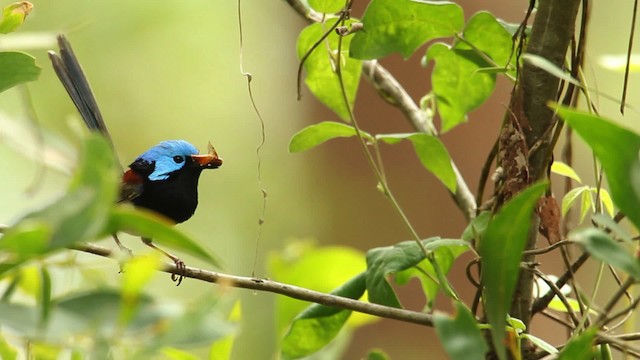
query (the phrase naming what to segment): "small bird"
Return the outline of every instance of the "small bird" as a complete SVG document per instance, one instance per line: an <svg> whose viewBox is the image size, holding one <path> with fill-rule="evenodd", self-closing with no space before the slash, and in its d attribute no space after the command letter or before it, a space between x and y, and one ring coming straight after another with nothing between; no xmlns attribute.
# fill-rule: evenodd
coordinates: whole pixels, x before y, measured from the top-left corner
<svg viewBox="0 0 640 360"><path fill-rule="evenodd" d="M194 213L198 204L198 181L202 171L206 169L217 169L223 162L209 142L207 154L200 154L195 146L184 140L170 140L162 142L146 151L130 164L128 169L123 172L119 202L130 202L136 206L151 210L166 217L176 223L180 223L189 219ZM112 141L85 75L65 35L58 35L58 42L60 50L59 55L52 51L47 52L54 69L89 129L104 135L113 147ZM179 275L172 274L172 278L179 285L182 281L185 267L184 262L177 257L155 246L150 238L141 238L145 244L160 251L173 261L181 274ZM114 239L119 247L130 252L114 234Z"/></svg>

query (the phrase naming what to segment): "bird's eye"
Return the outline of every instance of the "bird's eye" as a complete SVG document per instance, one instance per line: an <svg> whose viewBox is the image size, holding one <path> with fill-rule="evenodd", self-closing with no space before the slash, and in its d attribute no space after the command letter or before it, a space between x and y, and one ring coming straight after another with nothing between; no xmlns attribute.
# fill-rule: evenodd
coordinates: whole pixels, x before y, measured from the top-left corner
<svg viewBox="0 0 640 360"><path fill-rule="evenodd" d="M174 156L173 159L175 163L179 164L181 163L185 161L183 160L185 160L183 156Z"/></svg>

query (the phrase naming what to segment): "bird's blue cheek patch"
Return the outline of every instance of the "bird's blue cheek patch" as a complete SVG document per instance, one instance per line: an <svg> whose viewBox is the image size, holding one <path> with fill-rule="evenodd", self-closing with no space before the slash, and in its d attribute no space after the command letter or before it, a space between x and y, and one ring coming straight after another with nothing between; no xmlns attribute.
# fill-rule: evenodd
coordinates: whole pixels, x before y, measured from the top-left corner
<svg viewBox="0 0 640 360"><path fill-rule="evenodd" d="M155 166L154 170L148 177L149 180L154 181L166 180L170 175L172 173L180 169L184 166L185 162L179 164L175 162L172 158L164 158L164 157L155 161Z"/></svg>

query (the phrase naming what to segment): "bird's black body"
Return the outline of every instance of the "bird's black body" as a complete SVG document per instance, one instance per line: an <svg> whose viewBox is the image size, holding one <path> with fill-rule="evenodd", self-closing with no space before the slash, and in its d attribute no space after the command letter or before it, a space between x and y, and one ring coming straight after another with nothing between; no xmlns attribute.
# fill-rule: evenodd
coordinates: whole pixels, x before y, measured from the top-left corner
<svg viewBox="0 0 640 360"><path fill-rule="evenodd" d="M167 217L176 223L180 223L189 219L194 213L198 204L198 191L197 187L199 178L203 169L188 158L184 167L180 171L176 171L170 174L168 178L160 181L152 181L147 178L153 171L154 163L149 163L142 160L138 160L130 165L130 168L143 177L142 190L139 195L130 201L135 205L155 211Z"/></svg>

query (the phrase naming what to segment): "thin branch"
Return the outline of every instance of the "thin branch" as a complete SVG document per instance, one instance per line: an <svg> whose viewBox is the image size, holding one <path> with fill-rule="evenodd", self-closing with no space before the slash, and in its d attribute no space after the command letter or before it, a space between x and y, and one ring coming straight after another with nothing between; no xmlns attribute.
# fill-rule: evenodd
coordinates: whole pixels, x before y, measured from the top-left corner
<svg viewBox="0 0 640 360"><path fill-rule="evenodd" d="M425 114L397 80L383 67L375 61L362 61L362 75L372 83L374 88L381 96L385 101L401 110L401 111L414 128L417 131L432 135L435 134L433 126L427 119ZM452 161L452 165L456 178L457 185L456 192L451 194L455 202L467 219L475 218L476 206L474 197L456 165ZM310 22L320 22L323 16L309 8L299 0L286 0L290 7Z"/></svg>
<svg viewBox="0 0 640 360"><path fill-rule="evenodd" d="M180 274L185 277L226 286L280 294L292 298L338 308L350 310L385 318L427 326L433 326L433 320L431 315L419 312L380 305L315 291L297 286L259 278L238 276L191 267L185 267L184 271L179 271L174 264L165 264L161 271L172 274ZM112 253L110 249L92 244L73 245L72 249L104 257L111 257Z"/></svg>

